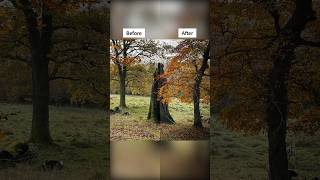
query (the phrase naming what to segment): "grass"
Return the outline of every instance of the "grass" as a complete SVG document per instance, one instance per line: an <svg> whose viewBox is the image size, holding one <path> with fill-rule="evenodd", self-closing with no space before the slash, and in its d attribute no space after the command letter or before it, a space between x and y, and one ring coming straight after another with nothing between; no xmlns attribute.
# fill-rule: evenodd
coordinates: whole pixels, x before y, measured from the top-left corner
<svg viewBox="0 0 320 180"><path fill-rule="evenodd" d="M204 123L205 127L201 129L197 128L193 128L193 108L192 104L182 103L176 99L171 103L169 105L169 111L176 123L172 125L166 124L156 124L147 120L148 113L150 101L150 97L138 96L126 96L127 108L123 111L129 112L129 115L125 115L118 113L110 116L111 121L110 125L111 129L111 141L132 140L192 140L209 139L209 128L208 124ZM111 108L117 107L119 104L119 95L112 95L110 104ZM204 119L209 119L209 105L202 105L201 111Z"/></svg>
<svg viewBox="0 0 320 180"><path fill-rule="evenodd" d="M52 136L57 146L51 147L41 147L39 153L39 157L30 164L21 164L14 168L0 170L0 179L23 179L27 180L40 179L60 179L95 180L106 179L108 166L107 161L110 157L107 157L108 147L106 140L106 130L105 111L97 109L93 109L66 107L56 107L50 106L50 127ZM257 180L266 179L267 141L265 135L249 136L239 133L230 131L226 129L220 124L216 122L211 132L211 174L214 179L235 180L241 179L252 180ZM111 116L111 140L147 139L162 139L163 137L167 139L188 139L203 137L203 132L198 132L192 127L193 111L192 105L182 103L176 100L169 106L171 114L176 121L176 125L157 125L147 121L147 116L149 104L149 98L138 96L127 96L127 101L129 116L118 114ZM294 155L289 156L289 167L295 169L301 177L305 177L308 179L319 176L320 162L320 136L293 135L289 133L288 138L288 144L294 146ZM6 135L0 141L0 150L6 149L13 152L13 146L19 142L24 142L29 139L31 123L32 109L32 105L23 105L0 103L0 112L9 113L18 113L9 117L9 121L0 121L0 128ZM62 172L44 172L40 171L40 167L41 163L49 159L63 160L65 166ZM118 106L119 100L119 96L112 96L111 103L112 108ZM205 119L209 117L209 108L203 105L202 110ZM192 132L192 134L183 134L187 132ZM119 130L118 134L114 130Z"/></svg>
<svg viewBox="0 0 320 180"><path fill-rule="evenodd" d="M257 180L266 179L267 175L267 140L266 135L261 134L256 136L249 136L239 133L230 131L226 129L220 124L216 122L211 134L211 174L213 179L236 180L242 179L251 180ZM293 155L289 156L289 168L295 169L302 178L310 179L314 177L319 177L320 161L320 135L310 136L289 134L287 139L288 147L293 147Z"/></svg>
<svg viewBox="0 0 320 180"><path fill-rule="evenodd" d="M56 146L44 147L39 147L39 156L33 160L31 164L22 164L15 168L11 168L0 171L0 176L9 179L81 179L105 179L107 166L107 146L106 135L107 131L106 114L103 110L95 109L78 108L68 107L56 107L50 106L50 128L53 139ZM0 150L4 149L13 152L13 148L16 143L28 141L30 134L32 111L32 105L23 105L0 103L0 112L7 113L18 113L9 117L8 121L1 121L1 130L6 134L4 138L0 140ZM64 161L64 167L63 171L49 173L40 171L40 167L43 162L51 159Z"/></svg>

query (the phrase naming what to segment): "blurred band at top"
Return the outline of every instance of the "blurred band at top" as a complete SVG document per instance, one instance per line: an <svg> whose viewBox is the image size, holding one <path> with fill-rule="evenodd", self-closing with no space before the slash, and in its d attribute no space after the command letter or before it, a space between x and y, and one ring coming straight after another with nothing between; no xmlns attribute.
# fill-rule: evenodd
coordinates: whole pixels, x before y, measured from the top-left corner
<svg viewBox="0 0 320 180"><path fill-rule="evenodd" d="M197 28L197 39L208 39L208 36L209 0L113 0L111 4L111 39L122 39L122 28L145 28L146 34L146 38L151 39L178 39L178 28Z"/></svg>

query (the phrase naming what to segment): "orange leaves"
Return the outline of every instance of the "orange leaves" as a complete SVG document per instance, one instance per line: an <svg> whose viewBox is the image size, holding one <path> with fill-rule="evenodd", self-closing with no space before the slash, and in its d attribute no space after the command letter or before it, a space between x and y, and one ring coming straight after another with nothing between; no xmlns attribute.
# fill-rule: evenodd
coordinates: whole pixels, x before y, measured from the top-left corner
<svg viewBox="0 0 320 180"><path fill-rule="evenodd" d="M193 84L194 74L191 74L186 71L185 67L186 67L184 63L179 62L176 58L173 58L171 62L168 64L167 68L164 73L164 74L161 75L161 78L165 78L168 80L167 81L164 86L160 89L160 96L164 99L162 100L166 103L170 102L172 97L176 97L185 102L190 102L192 96L191 95L192 88Z"/></svg>
<svg viewBox="0 0 320 180"><path fill-rule="evenodd" d="M190 103L193 101L193 91L195 83L195 79L197 74L197 70L201 65L202 61L201 57L204 49L200 47L205 47L206 41L191 40L193 41L186 40L182 42L177 46L176 50L176 55L171 59L169 61L166 67L164 74L161 75L161 78L166 78L167 82L165 84L160 90L160 95L166 103L170 102L173 97L177 98L183 102ZM204 78L201 84L202 87L200 101L204 103L209 103L209 91L204 90L209 88L210 83L208 78Z"/></svg>
<svg viewBox="0 0 320 180"><path fill-rule="evenodd" d="M264 119L266 115L267 102L268 97L272 96L272 90L268 90L273 80L269 78L275 63L274 55L280 53L277 51L279 43L269 44L270 40L275 33L273 20L262 7L256 4L226 3L216 2L212 9L215 13L212 14L212 28L215 47L214 48L213 76L211 80L211 85L213 102L217 103L221 102L221 106L219 110L220 119L231 129L249 132L257 132L266 125ZM320 111L317 101L319 85L319 49L309 50L305 47L300 47L295 49L293 63L290 67L290 75L287 82L288 86L289 115L288 120L290 129L296 132L304 132L309 134L319 131L320 127L319 123ZM290 13L282 13L280 20L281 25L287 20ZM308 38L315 38L313 33L308 26ZM228 103L228 97L232 97L232 101ZM284 72L286 68L282 67L280 71ZM289 12L288 6L285 11Z"/></svg>
<svg viewBox="0 0 320 180"><path fill-rule="evenodd" d="M142 60L138 57L125 57L127 58L122 58L122 64L127 65L128 65L139 62Z"/></svg>
<svg viewBox="0 0 320 180"><path fill-rule="evenodd" d="M158 92L164 103L170 103L174 97L179 98L182 102L186 102L188 103L192 102L192 83L188 83L187 80L188 79L182 80L183 79L175 80L172 79L172 80L166 82L166 84L160 88L159 92Z"/></svg>
<svg viewBox="0 0 320 180"><path fill-rule="evenodd" d="M226 126L230 129L237 131L242 131L251 134L256 134L260 132L264 129L265 125L265 124L262 117L263 117L263 111L260 110L263 108L263 105L258 103L258 101L255 105L251 104L254 102L246 100L248 101L246 101L238 102L223 108L220 112L220 118Z"/></svg>
<svg viewBox="0 0 320 180"><path fill-rule="evenodd" d="M142 60L138 57L125 57L127 58L121 57L117 57L113 56L112 58L111 56L111 60L116 64L119 64L127 66L135 64L140 62Z"/></svg>
<svg viewBox="0 0 320 180"><path fill-rule="evenodd" d="M118 51L121 51L121 46L119 45L111 45L111 49L112 48Z"/></svg>
<svg viewBox="0 0 320 180"><path fill-rule="evenodd" d="M162 73L162 77L166 78L171 76L173 74L178 70L183 67L183 65L179 60L180 57L176 56L177 57L172 58L168 64L168 65L164 73L163 75Z"/></svg>
<svg viewBox="0 0 320 180"><path fill-rule="evenodd" d="M176 92L172 90L174 89L169 88L171 87L170 86L169 87L167 83L166 85L162 86L159 91L158 94L160 95L161 99L162 102L166 104L168 104L173 100L171 99L172 95Z"/></svg>

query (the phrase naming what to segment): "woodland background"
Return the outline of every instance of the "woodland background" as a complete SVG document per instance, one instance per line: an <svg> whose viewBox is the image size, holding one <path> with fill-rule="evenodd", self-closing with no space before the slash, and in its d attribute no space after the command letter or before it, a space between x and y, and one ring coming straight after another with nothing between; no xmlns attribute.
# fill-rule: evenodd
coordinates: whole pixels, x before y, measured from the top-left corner
<svg viewBox="0 0 320 180"><path fill-rule="evenodd" d="M299 179L319 177L319 130L320 126L319 101L320 77L319 44L319 21L320 7L319 2L314 0L252 1L212 1L210 9L211 42L210 65L211 139L212 149L211 153L212 177L230 179L262 179L266 177L273 180L289 180L288 169L292 169L299 174ZM106 128L100 125L106 122L106 111L109 112L109 94L108 69L111 62L107 58L110 48L108 36L108 13L99 2L56 1L52 0L45 1L12 0L1 1L0 12L0 60L1 138L1 147L11 152L15 143L29 141L41 145L39 157L30 168L19 166L20 174L11 169L1 172L8 176L39 176L37 169L44 160L50 158L58 158L66 161L66 173L56 173L55 177L73 177L78 180L80 175L73 172L82 170L83 178L105 179L108 156L101 158L107 153ZM128 81L127 94L149 95L147 85L149 75L141 85ZM132 68L149 74L153 71L152 67L142 69L137 65ZM203 121L197 112L190 127ZM190 55L190 49L184 48L180 61ZM102 169L87 169L88 163ZM66 105L84 107L80 110L75 107L59 108ZM117 93L121 89L114 88L112 93ZM87 127L97 130L88 132ZM117 72L111 67L111 74ZM177 96L173 92L168 91L170 95ZM136 58L128 58L123 60L134 60ZM185 76L187 72L179 72ZM119 101L120 106L126 106ZM56 157L57 151L61 157ZM59 145L52 148L52 144Z"/></svg>
<svg viewBox="0 0 320 180"><path fill-rule="evenodd" d="M0 6L0 118L1 122L0 135L0 147L2 155L5 150L17 157L16 145L23 143L28 143L30 149L27 153L33 154L27 162L1 161L1 176L16 179L46 179L50 178L57 179L105 179L108 173L107 162L108 158L106 109L108 105L109 87L108 75L109 63L108 59L109 13L109 1L54 1L2 0ZM63 161L63 170L45 172L41 167L46 160Z"/></svg>

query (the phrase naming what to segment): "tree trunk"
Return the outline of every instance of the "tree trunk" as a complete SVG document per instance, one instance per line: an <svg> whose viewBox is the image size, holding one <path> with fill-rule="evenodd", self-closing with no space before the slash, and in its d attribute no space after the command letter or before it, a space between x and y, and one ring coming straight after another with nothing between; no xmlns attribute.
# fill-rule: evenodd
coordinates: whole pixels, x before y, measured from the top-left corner
<svg viewBox="0 0 320 180"><path fill-rule="evenodd" d="M126 95L126 69L125 65L123 65L119 64L118 67L119 82L120 90L120 103L119 107L122 108L126 108L126 99L125 101Z"/></svg>
<svg viewBox="0 0 320 180"><path fill-rule="evenodd" d="M49 86L48 67L48 63L46 58L42 57L41 58L42 54L41 50L36 50L32 58L32 74L33 96L33 115L32 120L31 141L35 143L48 144L52 142L51 135L50 137L49 122Z"/></svg>
<svg viewBox="0 0 320 180"><path fill-rule="evenodd" d="M200 102L200 86L205 72L208 67L208 63L210 56L209 57L210 47L210 43L208 43L207 47L203 54L203 60L200 69L196 72L195 85L194 83L193 94L194 113L194 127L203 127L201 119Z"/></svg>
<svg viewBox="0 0 320 180"><path fill-rule="evenodd" d="M310 21L315 20L315 13L312 8L312 0L295 0L296 7L291 17L286 24L281 30L279 23L277 31L279 38L278 47L273 57L274 60L272 69L269 75L268 88L267 106L266 119L268 127L268 141L269 147L268 151L269 157L269 180L288 180L288 163L286 147L286 135L288 115L288 81L292 62L295 58L295 49L300 45L301 39L301 34L305 28L306 24Z"/></svg>
<svg viewBox="0 0 320 180"><path fill-rule="evenodd" d="M157 74L155 71L154 76L154 80L151 91L150 104L149 108L148 119L151 119L158 123L160 123L160 104L158 100L158 88L159 90L158 83L156 81Z"/></svg>
<svg viewBox="0 0 320 180"><path fill-rule="evenodd" d="M40 28L38 26L38 15L34 11L29 1L21 1L22 5L24 6L23 11L26 19L31 47L32 76L33 93L32 98L33 106L33 110L32 125L30 141L35 143L42 144L50 144L52 141L49 128L49 84L48 63L47 55L51 47L51 40L53 32L52 23L52 17L50 13L44 8L41 15L42 17L42 22L46 25Z"/></svg>
<svg viewBox="0 0 320 180"><path fill-rule="evenodd" d="M295 42L296 37L296 33L292 33L292 31L284 31L280 34L279 41L279 46L273 57L273 66L270 72L268 82L268 94L267 99L266 120L268 127L268 142L269 150L268 148L269 162L269 180L285 180L289 179L288 174L288 163L286 147L286 138L288 115L288 83L292 61L296 58L294 52L297 45Z"/></svg>
<svg viewBox="0 0 320 180"><path fill-rule="evenodd" d="M289 57L285 56L283 60L280 54L280 58L275 60L273 69L270 74L270 85L268 101L267 113L268 135L268 141L269 147L268 151L269 157L269 180L288 180L288 164L286 146L286 134L288 114L288 92L287 87L290 65Z"/></svg>
<svg viewBox="0 0 320 180"><path fill-rule="evenodd" d="M158 66L154 74L154 81L152 87L151 94L149 111L148 115L148 119L155 121L156 123L160 123L162 122L171 124L175 123L172 117L169 112L168 105L169 104L166 104L161 101L161 97L158 96L158 92L166 80L163 78L159 78L162 73L163 75L164 70L163 69L163 64L159 63L158 62Z"/></svg>
<svg viewBox="0 0 320 180"><path fill-rule="evenodd" d="M120 103L119 107L122 108L126 108L126 99L125 101L126 95L126 82L127 70L127 66L123 63L119 63L117 64L118 68L119 79L120 95ZM123 55L123 59L126 59L127 57L127 51L129 47L125 42L127 41L123 41L123 44L124 48L122 53Z"/></svg>
<svg viewBox="0 0 320 180"><path fill-rule="evenodd" d="M196 81L194 87L193 96L194 112L194 127L203 127L201 119L200 104L200 87L201 79L203 78L196 78Z"/></svg>

